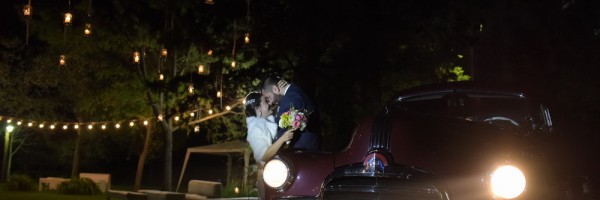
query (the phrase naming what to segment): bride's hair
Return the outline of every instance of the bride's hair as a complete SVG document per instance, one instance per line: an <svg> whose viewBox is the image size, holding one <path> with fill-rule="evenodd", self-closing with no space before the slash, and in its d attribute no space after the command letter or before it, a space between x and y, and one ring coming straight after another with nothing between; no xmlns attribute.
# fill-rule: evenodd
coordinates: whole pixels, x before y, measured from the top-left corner
<svg viewBox="0 0 600 200"><path fill-rule="evenodd" d="M252 92L248 94L245 99L245 105L244 105L246 117L256 116L257 113L256 112L255 108L259 107L261 102L261 93L256 92Z"/></svg>

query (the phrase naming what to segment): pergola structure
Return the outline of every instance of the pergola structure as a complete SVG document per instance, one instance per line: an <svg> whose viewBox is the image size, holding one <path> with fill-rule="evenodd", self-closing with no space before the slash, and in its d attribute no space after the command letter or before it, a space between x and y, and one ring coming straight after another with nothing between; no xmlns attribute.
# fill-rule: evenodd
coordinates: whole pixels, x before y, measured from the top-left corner
<svg viewBox="0 0 600 200"><path fill-rule="evenodd" d="M242 187L246 188L246 184L248 177L248 170L251 150L247 144L241 141L232 141L234 142L229 142L209 145L203 146L192 147L188 148L186 154L177 186L176 191L178 191L184 174L186 169L189 158L192 153L200 153L207 154L220 155L227 156L227 181L229 182L231 178L232 164L232 160L233 156L241 154L244 158L243 179Z"/></svg>

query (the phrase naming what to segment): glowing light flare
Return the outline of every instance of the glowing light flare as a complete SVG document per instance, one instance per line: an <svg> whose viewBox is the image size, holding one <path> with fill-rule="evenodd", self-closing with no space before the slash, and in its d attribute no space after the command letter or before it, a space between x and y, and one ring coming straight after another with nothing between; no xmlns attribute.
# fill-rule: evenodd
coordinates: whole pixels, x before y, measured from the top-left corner
<svg viewBox="0 0 600 200"><path fill-rule="evenodd" d="M62 66L66 66L66 55L60 55L59 60L59 65Z"/></svg>
<svg viewBox="0 0 600 200"><path fill-rule="evenodd" d="M129 123L129 126L132 127L134 126L134 122L133 121Z"/></svg>
<svg viewBox="0 0 600 200"><path fill-rule="evenodd" d="M167 57L168 53L167 49L166 48L162 48L161 52L161 56L163 57Z"/></svg>
<svg viewBox="0 0 600 200"><path fill-rule="evenodd" d="M231 108L230 106L226 106L225 108L228 112L229 110L230 112Z"/></svg>
<svg viewBox="0 0 600 200"><path fill-rule="evenodd" d="M213 55L213 51L212 50L208 50L207 54L208 56L212 56Z"/></svg>
<svg viewBox="0 0 600 200"><path fill-rule="evenodd" d="M54 129L55 127L55 125L53 123L51 126L50 124L50 129Z"/></svg>
<svg viewBox="0 0 600 200"><path fill-rule="evenodd" d="M245 44L249 44L250 42L250 34L249 33L245 33L244 42Z"/></svg>
<svg viewBox="0 0 600 200"><path fill-rule="evenodd" d="M74 129L77 129L75 130L79 129L79 125L77 123L75 126L74 124Z"/></svg>
<svg viewBox="0 0 600 200"><path fill-rule="evenodd" d="M193 94L194 92L194 86L191 84L189 84L188 87L188 92L189 94Z"/></svg>
<svg viewBox="0 0 600 200"><path fill-rule="evenodd" d="M63 125L62 129L63 127L63 130L67 130L68 128L68 126L67 125Z"/></svg>
<svg viewBox="0 0 600 200"><path fill-rule="evenodd" d="M12 123L12 119L8 119L7 122L8 123Z"/></svg>
<svg viewBox="0 0 600 200"><path fill-rule="evenodd" d="M211 109L207 112L211 115L213 114L213 110Z"/></svg>
<svg viewBox="0 0 600 200"><path fill-rule="evenodd" d="M231 67L234 68L236 67L236 62L234 61L231 62Z"/></svg>
<svg viewBox="0 0 600 200"><path fill-rule="evenodd" d="M72 22L73 15L71 13L67 12L66 14L65 12L64 18L64 22L65 26L69 26Z"/></svg>
<svg viewBox="0 0 600 200"><path fill-rule="evenodd" d="M204 67L205 69L204 65L199 65L198 68L198 74L203 74L205 70Z"/></svg>
<svg viewBox="0 0 600 200"><path fill-rule="evenodd" d="M20 126L22 123L22 121L18 121L17 124L18 125Z"/></svg>
<svg viewBox="0 0 600 200"><path fill-rule="evenodd" d="M179 121L180 117L179 116L175 116L174 119L175 121Z"/></svg>
<svg viewBox="0 0 600 200"><path fill-rule="evenodd" d="M31 6L28 4L24 6L23 10L23 14L25 18L29 19L31 16Z"/></svg>
<svg viewBox="0 0 600 200"><path fill-rule="evenodd" d="M218 97L216 98L221 98L222 96L222 95L221 91L218 91L216 95Z"/></svg>
<svg viewBox="0 0 600 200"><path fill-rule="evenodd" d="M148 125L148 121L146 119L143 123L145 126Z"/></svg>
<svg viewBox="0 0 600 200"><path fill-rule="evenodd" d="M195 113L193 112L189 114L191 115L189 116L194 117L195 115Z"/></svg>
<svg viewBox="0 0 600 200"><path fill-rule="evenodd" d="M33 125L32 121L31 123L30 121L27 125L28 127L32 127Z"/></svg>
<svg viewBox="0 0 600 200"><path fill-rule="evenodd" d="M499 166L492 174L491 177L491 185L492 193L496 196L506 199L512 199L517 197L523 193L525 189L526 185L526 179L522 171L517 168L517 167L509 165Z"/></svg>
<svg viewBox="0 0 600 200"><path fill-rule="evenodd" d="M41 124L37 127L41 128L44 128L44 124Z"/></svg>
<svg viewBox="0 0 600 200"><path fill-rule="evenodd" d="M101 127L101 129L105 130L106 129L106 125L104 123Z"/></svg>
<svg viewBox="0 0 600 200"><path fill-rule="evenodd" d="M159 80L163 81L164 79L164 74L160 73L159 76Z"/></svg>
<svg viewBox="0 0 600 200"><path fill-rule="evenodd" d="M239 191L239 187L235 187L234 190L235 193L238 194L239 194L240 190Z"/></svg>
<svg viewBox="0 0 600 200"><path fill-rule="evenodd" d="M88 125L88 129L90 130L93 129L93 125L89 124L91 125Z"/></svg>
<svg viewBox="0 0 600 200"><path fill-rule="evenodd" d="M120 124L116 123L118 124L115 124L115 128L118 129L120 128Z"/></svg>

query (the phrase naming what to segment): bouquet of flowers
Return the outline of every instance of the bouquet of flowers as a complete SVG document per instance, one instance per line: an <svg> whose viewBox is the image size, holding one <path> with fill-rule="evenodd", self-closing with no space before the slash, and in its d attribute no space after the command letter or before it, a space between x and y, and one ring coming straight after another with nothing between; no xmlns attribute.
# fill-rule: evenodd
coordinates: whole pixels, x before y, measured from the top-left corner
<svg viewBox="0 0 600 200"><path fill-rule="evenodd" d="M306 128L308 119L306 113L295 109L295 108L291 107L289 111L282 113L282 114L278 123L279 127L281 128L288 129L292 128L294 129L298 129L302 131ZM287 141L286 144L290 144L290 141Z"/></svg>

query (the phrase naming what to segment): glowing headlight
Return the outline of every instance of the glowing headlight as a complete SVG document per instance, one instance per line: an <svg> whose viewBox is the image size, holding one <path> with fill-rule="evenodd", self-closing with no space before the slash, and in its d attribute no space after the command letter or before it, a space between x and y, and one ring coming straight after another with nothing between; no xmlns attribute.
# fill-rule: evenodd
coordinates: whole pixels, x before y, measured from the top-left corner
<svg viewBox="0 0 600 200"><path fill-rule="evenodd" d="M289 169L287 165L282 161L278 159L274 159L268 162L267 162L264 168L263 175L264 182L269 186L273 188L278 188L284 185L286 182L288 178L289 174Z"/></svg>
<svg viewBox="0 0 600 200"><path fill-rule="evenodd" d="M499 167L495 169L491 176L491 188L494 195L501 198L508 199L512 199L517 197L523 193L525 189L526 185L526 180L524 175L522 171L516 167L509 165L505 165Z"/></svg>

